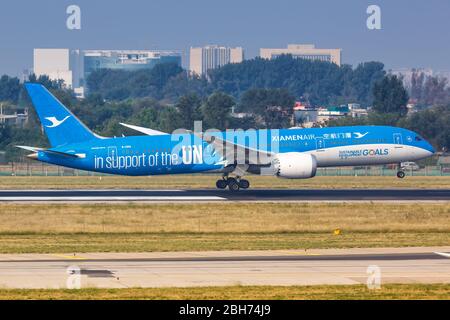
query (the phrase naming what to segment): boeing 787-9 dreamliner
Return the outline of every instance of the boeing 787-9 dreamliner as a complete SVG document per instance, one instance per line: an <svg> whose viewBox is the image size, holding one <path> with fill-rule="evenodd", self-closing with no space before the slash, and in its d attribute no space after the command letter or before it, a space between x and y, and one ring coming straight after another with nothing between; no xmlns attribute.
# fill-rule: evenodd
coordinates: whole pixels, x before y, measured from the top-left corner
<svg viewBox="0 0 450 320"><path fill-rule="evenodd" d="M136 176L214 172L221 176L216 183L216 187L222 189L228 188L233 191L249 188L250 182L242 177L248 174L261 174L290 179L301 179L314 178L319 167L352 166L366 166L392 164L417 160L431 156L435 152L432 146L417 133L402 128L383 126L357 126L302 129L256 130L237 130L197 132L183 131L170 134L147 128L126 124L122 125L140 132L141 136L114 137L108 138L99 136L91 131L43 86L39 84L27 83L26 87L48 139L51 147L45 148L22 146L18 147L32 152L28 157L40 161L66 167L109 174ZM406 175L399 167L397 177L402 178Z"/></svg>

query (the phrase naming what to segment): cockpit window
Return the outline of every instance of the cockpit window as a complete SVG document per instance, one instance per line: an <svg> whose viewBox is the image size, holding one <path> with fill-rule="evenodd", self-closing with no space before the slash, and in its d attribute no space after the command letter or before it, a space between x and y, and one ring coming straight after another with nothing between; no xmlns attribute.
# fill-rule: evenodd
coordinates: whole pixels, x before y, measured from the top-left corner
<svg viewBox="0 0 450 320"><path fill-rule="evenodd" d="M415 139L417 141L422 141L423 140L420 136L416 136Z"/></svg>

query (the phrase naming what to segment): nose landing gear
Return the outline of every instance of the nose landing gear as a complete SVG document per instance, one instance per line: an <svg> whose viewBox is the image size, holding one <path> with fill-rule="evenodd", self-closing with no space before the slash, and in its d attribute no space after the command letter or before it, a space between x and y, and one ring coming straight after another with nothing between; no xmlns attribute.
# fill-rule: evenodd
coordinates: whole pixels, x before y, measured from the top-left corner
<svg viewBox="0 0 450 320"><path fill-rule="evenodd" d="M402 169L402 168L401 164L398 164L397 175L397 177L401 179L405 178L406 174L405 173Z"/></svg>
<svg viewBox="0 0 450 320"><path fill-rule="evenodd" d="M224 189L228 187L230 191L234 191L232 192L238 191L241 189L247 189L251 186L249 181L245 179L241 179L240 177L233 178L231 177L225 176L221 179L216 181L216 187L219 189Z"/></svg>
<svg viewBox="0 0 450 320"><path fill-rule="evenodd" d="M404 171L398 171L397 173L397 177L401 179L405 178L405 174L406 175Z"/></svg>

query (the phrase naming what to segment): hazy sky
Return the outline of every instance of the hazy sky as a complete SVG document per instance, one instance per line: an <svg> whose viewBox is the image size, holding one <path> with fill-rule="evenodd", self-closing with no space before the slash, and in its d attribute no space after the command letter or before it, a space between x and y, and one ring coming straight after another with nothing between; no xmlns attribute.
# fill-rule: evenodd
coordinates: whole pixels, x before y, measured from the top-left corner
<svg viewBox="0 0 450 320"><path fill-rule="evenodd" d="M313 43L322 48L343 48L343 63L356 64L363 61L377 60L384 62L388 68L413 67L429 67L439 70L450 70L450 0L275 0L127 0L123 1L105 0L2 0L0 6L0 74L19 75L23 69L32 68L32 49L36 47L51 48L109 49L178 49L187 52L190 46L199 46L207 44L220 44L244 47L247 59L258 55L260 47L284 47L289 43ZM69 31L66 27L66 7L72 4L81 6L82 29ZM369 4L380 5L382 12L382 30L368 30L366 26L367 15L366 10Z"/></svg>

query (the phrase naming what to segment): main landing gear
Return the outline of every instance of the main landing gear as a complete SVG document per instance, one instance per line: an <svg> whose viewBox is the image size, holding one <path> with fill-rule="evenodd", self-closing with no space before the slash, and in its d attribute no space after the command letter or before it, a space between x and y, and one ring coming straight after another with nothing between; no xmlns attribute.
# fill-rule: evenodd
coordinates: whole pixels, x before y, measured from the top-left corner
<svg viewBox="0 0 450 320"><path fill-rule="evenodd" d="M401 179L405 178L406 175L404 171L402 170L401 165L402 164L398 164L398 166L397 177Z"/></svg>
<svg viewBox="0 0 450 320"><path fill-rule="evenodd" d="M224 176L224 177L216 182L216 187L219 189L224 189L228 187L230 191L238 191L241 189L247 189L251 186L249 181L245 179L241 179L240 177L232 178L233 177Z"/></svg>

